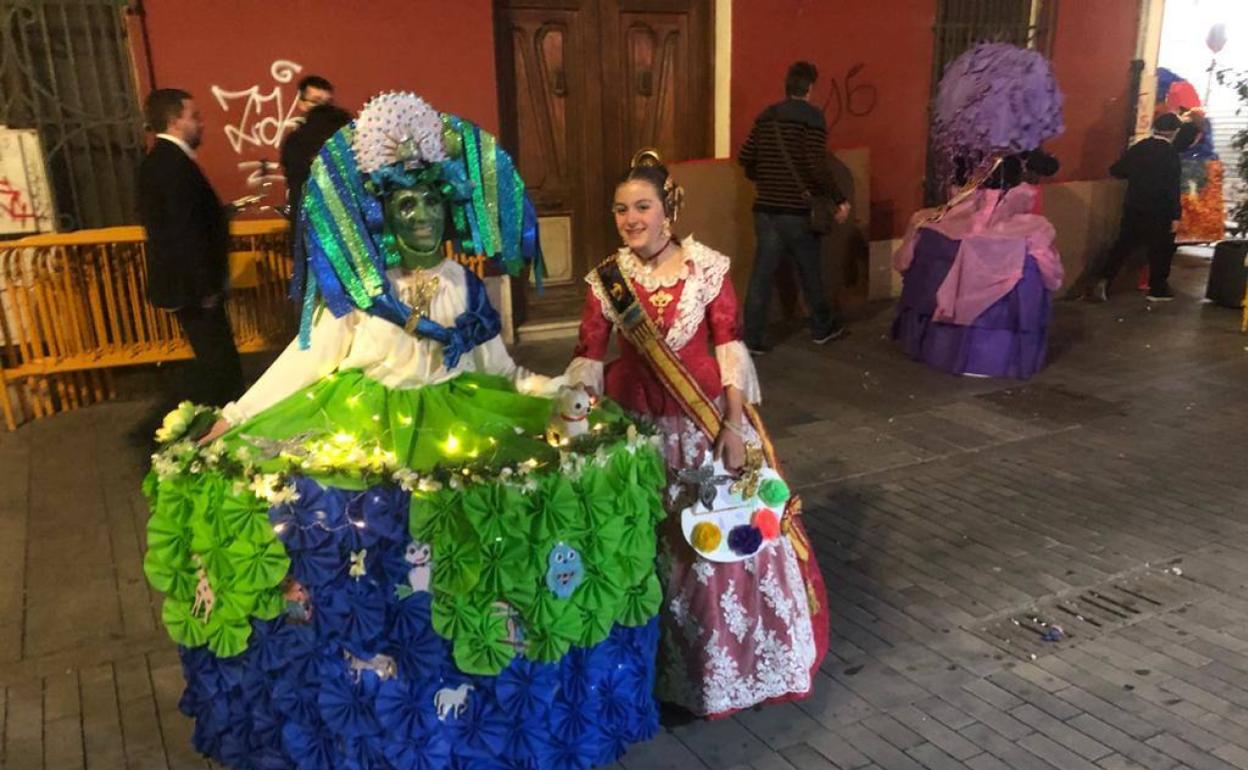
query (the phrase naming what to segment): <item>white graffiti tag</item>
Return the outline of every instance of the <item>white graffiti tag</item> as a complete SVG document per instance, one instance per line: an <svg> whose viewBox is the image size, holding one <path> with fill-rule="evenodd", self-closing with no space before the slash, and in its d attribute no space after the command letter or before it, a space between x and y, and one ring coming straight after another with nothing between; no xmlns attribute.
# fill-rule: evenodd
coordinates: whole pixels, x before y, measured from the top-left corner
<svg viewBox="0 0 1248 770"><path fill-rule="evenodd" d="M235 153L241 153L244 145L279 147L286 130L298 124L294 119L298 95L284 97L280 84L289 84L302 69L301 65L289 60L275 60L270 67L270 74L276 83L268 93L262 93L260 84L241 91L228 91L216 84L211 87L212 94L226 114L233 112L232 107L241 104L241 112L223 130Z"/></svg>

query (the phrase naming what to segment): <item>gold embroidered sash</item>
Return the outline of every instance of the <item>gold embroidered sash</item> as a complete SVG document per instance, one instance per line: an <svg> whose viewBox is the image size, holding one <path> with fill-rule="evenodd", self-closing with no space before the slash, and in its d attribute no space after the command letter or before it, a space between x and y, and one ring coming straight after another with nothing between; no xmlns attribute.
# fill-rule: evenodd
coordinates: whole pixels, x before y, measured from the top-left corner
<svg viewBox="0 0 1248 770"><path fill-rule="evenodd" d="M636 348L670 394L712 443L716 440L722 427L723 416L719 408L706 394L675 352L668 346L664 337L642 306L628 279L623 274L615 257L609 257L596 268L594 274L607 301L604 310L617 329ZM791 495L782 522L782 530L788 537L801 562L809 560L811 548L803 527L793 525L801 512L801 502L797 495ZM749 404L744 404L745 415L759 436L764 457L771 468L780 471L773 444L755 408Z"/></svg>
<svg viewBox="0 0 1248 770"><path fill-rule="evenodd" d="M623 335L642 355L652 370L690 418L713 442L718 435L722 425L722 415L719 409L705 393L677 355L667 344L661 332L642 306L628 279L624 276L615 257L610 257L594 270L607 301L606 310L609 317Z"/></svg>

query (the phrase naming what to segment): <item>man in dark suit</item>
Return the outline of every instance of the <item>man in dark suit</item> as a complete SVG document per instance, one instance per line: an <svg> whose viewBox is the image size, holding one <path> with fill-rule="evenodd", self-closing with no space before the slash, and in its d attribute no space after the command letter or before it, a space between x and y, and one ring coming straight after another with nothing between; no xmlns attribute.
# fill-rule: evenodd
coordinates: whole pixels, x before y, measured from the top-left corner
<svg viewBox="0 0 1248 770"><path fill-rule="evenodd" d="M154 306L174 312L194 352L195 362L190 397L198 402L221 406L239 396L243 390L241 365L224 305L228 284L228 256L229 236L227 211L195 161L195 151L202 141L203 121L189 93L175 89L157 89L150 94L144 108L148 125L157 138L141 165L139 176L139 214L147 235L148 298Z"/></svg>
<svg viewBox="0 0 1248 770"><path fill-rule="evenodd" d="M1181 214L1180 193L1181 161L1174 142L1183 123L1175 114L1162 114L1153 121L1153 135L1131 146L1109 169L1113 177L1128 180L1119 236L1094 275L1097 280L1085 298L1103 303L1107 298L1107 292L1124 263L1137 252L1143 250L1148 256L1150 287L1146 299L1151 302L1168 302L1175 296L1168 282L1175 246L1175 235Z"/></svg>

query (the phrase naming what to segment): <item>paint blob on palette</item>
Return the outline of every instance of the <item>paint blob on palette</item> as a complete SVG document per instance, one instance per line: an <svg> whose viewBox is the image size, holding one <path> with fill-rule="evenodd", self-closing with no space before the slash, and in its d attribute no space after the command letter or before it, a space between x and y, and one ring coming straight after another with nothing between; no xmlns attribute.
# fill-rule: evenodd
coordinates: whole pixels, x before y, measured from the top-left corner
<svg viewBox="0 0 1248 770"><path fill-rule="evenodd" d="M751 558L780 536L782 516L790 495L789 489L781 477L759 457L751 468L747 461L747 469L739 476L730 475L719 460L703 468L699 474L712 481L704 484L696 502L681 511L681 524L684 537L701 557L715 562L737 562Z"/></svg>

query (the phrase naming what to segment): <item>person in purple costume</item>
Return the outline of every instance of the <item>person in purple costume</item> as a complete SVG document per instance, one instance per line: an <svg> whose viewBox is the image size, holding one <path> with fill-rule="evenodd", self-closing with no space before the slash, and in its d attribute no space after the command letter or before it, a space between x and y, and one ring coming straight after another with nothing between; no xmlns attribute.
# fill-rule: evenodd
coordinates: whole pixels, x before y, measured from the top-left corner
<svg viewBox="0 0 1248 770"><path fill-rule="evenodd" d="M938 171L950 187L960 184L944 207L917 212L892 263L903 276L903 289L891 334L906 355L952 374L1028 379L1044 366L1052 292L1059 288L1064 276L1052 225L1038 213L1039 190L1026 180L1055 173L1057 160L1039 150L1040 143L1062 131L1061 98L1047 61L1037 53L1004 44L980 44L949 66L939 88L934 113L934 135L942 156L952 160Z"/></svg>
<svg viewBox="0 0 1248 770"><path fill-rule="evenodd" d="M919 211L892 263L903 276L903 289L892 333L907 355L948 373L1028 379L1044 366L1051 295L1063 282L1062 264L1054 246L1055 231L1047 219L1034 213L1039 191L1032 184L1020 183L1010 187L978 184L945 211Z"/></svg>

